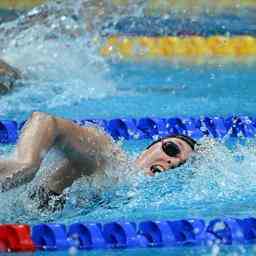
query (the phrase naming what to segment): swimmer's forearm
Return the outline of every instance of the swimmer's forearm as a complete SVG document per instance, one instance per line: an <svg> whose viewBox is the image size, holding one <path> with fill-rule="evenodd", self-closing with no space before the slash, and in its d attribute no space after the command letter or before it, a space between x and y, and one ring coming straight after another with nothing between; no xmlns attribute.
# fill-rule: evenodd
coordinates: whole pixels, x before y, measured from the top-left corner
<svg viewBox="0 0 256 256"><path fill-rule="evenodd" d="M74 169L69 160L66 159L60 163L59 164L55 169L53 173L46 177L46 181L45 183L47 187L48 190L61 195L66 188L71 186L75 180L81 177L81 173Z"/></svg>
<svg viewBox="0 0 256 256"><path fill-rule="evenodd" d="M34 177L38 168L37 166L32 166L24 163L20 163L14 160L4 160L0 161L0 192L4 192L19 186L27 183L31 181Z"/></svg>

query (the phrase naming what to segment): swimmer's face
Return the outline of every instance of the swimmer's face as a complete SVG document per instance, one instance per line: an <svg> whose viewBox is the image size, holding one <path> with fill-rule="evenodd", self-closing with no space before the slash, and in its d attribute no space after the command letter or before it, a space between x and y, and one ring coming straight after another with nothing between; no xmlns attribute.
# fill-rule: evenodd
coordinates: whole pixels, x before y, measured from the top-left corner
<svg viewBox="0 0 256 256"><path fill-rule="evenodd" d="M153 176L158 172L163 172L169 169L176 168L182 164L189 158L193 151L191 147L184 141L178 138L167 138L156 143L151 146L147 149L140 155L136 161L137 166L145 171L145 174Z"/></svg>

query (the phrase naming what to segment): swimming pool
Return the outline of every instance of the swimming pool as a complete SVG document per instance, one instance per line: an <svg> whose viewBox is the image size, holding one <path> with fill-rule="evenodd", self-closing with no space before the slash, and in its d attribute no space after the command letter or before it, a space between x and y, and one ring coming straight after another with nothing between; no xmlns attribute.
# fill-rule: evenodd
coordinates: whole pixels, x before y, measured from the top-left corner
<svg viewBox="0 0 256 256"><path fill-rule="evenodd" d="M183 63L172 63L161 61L134 62L116 59L106 61L96 54L94 48L90 47L90 42L82 38L73 39L45 41L40 38L34 42L36 27L24 35L20 35L20 46L11 44L3 50L5 58L24 68L29 77L26 81L26 86L22 86L12 93L1 98L0 119L14 119L21 122L34 110L45 111L73 119L95 118L138 117L152 116L159 117L186 116L228 116L229 114L254 116L255 102L254 98L256 77L254 63L240 64L233 62L226 64L215 64L191 65ZM135 220L154 219L176 219L194 217L209 219L216 217L240 217L255 216L254 198L255 194L255 170L256 148L254 140L244 141L238 144L234 141L224 144L206 139L202 143L206 145L208 154L197 158L172 172L159 175L155 178L135 177L130 183L118 185L113 189L109 189L102 193L100 202L89 204L84 195L94 193L90 189L81 187L79 183L74 185L64 211L50 216L33 211L31 205L25 200L26 188L21 188L1 195L0 219L2 223L12 222L29 223L33 224L47 221L70 224L80 220L87 221ZM207 255L211 253L215 256L219 249L225 256L234 253L247 255L255 250L254 246L200 248L177 248L141 250L116 251L112 254L142 255L161 254L187 255L194 254ZM123 146L133 158L151 141L143 140L141 141L122 141ZM9 152L13 146L1 146L1 155ZM50 155L45 163L54 161L56 156ZM85 252L90 255L97 255L103 252ZM45 28L41 27L39 32L43 33Z"/></svg>

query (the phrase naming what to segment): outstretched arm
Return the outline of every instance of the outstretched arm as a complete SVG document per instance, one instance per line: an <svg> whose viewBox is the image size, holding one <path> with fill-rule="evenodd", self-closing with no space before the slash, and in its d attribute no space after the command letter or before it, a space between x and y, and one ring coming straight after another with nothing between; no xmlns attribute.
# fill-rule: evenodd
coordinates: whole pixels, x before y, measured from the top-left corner
<svg viewBox="0 0 256 256"><path fill-rule="evenodd" d="M51 116L47 114L38 112L34 112L29 120L23 129L15 151L13 156L14 157L8 160L0 160L0 184L2 184L2 191L8 190L12 188L23 184L32 180L40 166L41 163L45 155L53 145L56 145L61 151L65 153L73 168L77 171L76 175L71 175L70 178L79 177L82 175L90 175L97 169L101 168L104 163L104 157L101 157L106 153L113 152L114 145L111 139L105 134L94 127L82 127L68 120ZM117 150L115 152L118 154L123 152Z"/></svg>
<svg viewBox="0 0 256 256"><path fill-rule="evenodd" d="M0 159L0 187L2 191L5 191L15 187L23 184L32 180L40 166L40 165L45 153L50 149L54 142L56 138L54 123L54 118L48 115L42 113L34 112L31 117L26 123L23 129L12 158L8 159Z"/></svg>

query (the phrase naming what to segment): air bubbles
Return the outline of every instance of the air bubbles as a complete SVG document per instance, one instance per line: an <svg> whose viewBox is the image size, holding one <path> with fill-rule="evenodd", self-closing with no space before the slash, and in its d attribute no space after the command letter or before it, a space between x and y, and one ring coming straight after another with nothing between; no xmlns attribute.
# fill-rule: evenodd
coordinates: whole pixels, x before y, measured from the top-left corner
<svg viewBox="0 0 256 256"><path fill-rule="evenodd" d="M218 244L214 244L212 247L211 255L213 256L217 256L221 254L219 254L220 252L220 246Z"/></svg>
<svg viewBox="0 0 256 256"><path fill-rule="evenodd" d="M74 246L72 247L70 247L68 251L68 255L73 256L77 255L78 251L76 247Z"/></svg>
<svg viewBox="0 0 256 256"><path fill-rule="evenodd" d="M216 79L216 75L213 73L211 73L210 76L210 80L215 80Z"/></svg>
<svg viewBox="0 0 256 256"><path fill-rule="evenodd" d="M62 16L60 19L62 21L64 21L68 18L66 16Z"/></svg>
<svg viewBox="0 0 256 256"><path fill-rule="evenodd" d="M225 226L224 222L218 222L214 225L213 230L215 232L217 232L222 230L226 227Z"/></svg>
<svg viewBox="0 0 256 256"><path fill-rule="evenodd" d="M39 9L37 8L35 8L33 9L27 13L27 16L33 16L39 13Z"/></svg>

